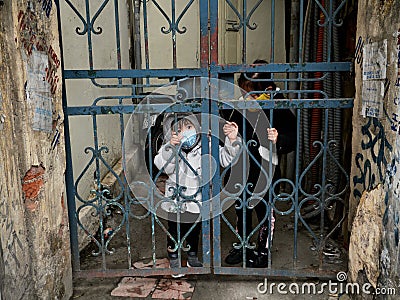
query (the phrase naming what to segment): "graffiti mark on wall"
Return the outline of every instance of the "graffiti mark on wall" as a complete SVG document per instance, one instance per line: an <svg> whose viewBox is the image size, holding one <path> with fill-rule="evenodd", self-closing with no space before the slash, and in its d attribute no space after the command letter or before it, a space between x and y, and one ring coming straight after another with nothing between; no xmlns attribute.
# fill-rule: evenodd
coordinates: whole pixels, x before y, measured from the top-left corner
<svg viewBox="0 0 400 300"><path fill-rule="evenodd" d="M54 0L38 0L39 4L41 4L42 9L45 13L48 18L50 15L51 10L52 6L52 1Z"/></svg>
<svg viewBox="0 0 400 300"><path fill-rule="evenodd" d="M2 112L2 106L3 100L2 95L0 90L0 131L3 130L5 121L5 116Z"/></svg>
<svg viewBox="0 0 400 300"><path fill-rule="evenodd" d="M359 36L355 50L355 54L354 57L357 64L361 64L362 65L363 54L363 50L364 42L361 36Z"/></svg>
<svg viewBox="0 0 400 300"><path fill-rule="evenodd" d="M400 121L399 114L397 113L392 113L391 124L391 130L397 132L399 135L400 133Z"/></svg>
<svg viewBox="0 0 400 300"><path fill-rule="evenodd" d="M355 162L359 175L353 176L353 181L354 189L353 194L356 198L360 198L363 191L372 189L375 185L384 181L386 172L386 168L388 164L388 157L393 150L393 148L386 138L384 128L379 119L370 117L365 125L360 129L363 136L361 147L364 153L357 153L355 157Z"/></svg>
<svg viewBox="0 0 400 300"><path fill-rule="evenodd" d="M18 257L18 252L23 253L23 245L21 241L18 236L14 223L13 218L11 218L11 211L9 205L7 205L5 198L0 199L0 229L2 233L2 244L4 248L3 254L4 264L7 270L13 274L13 275L17 275L17 270L21 268L21 263Z"/></svg>
<svg viewBox="0 0 400 300"><path fill-rule="evenodd" d="M391 127L390 125L391 130L399 134L400 136L400 111L399 109L400 107L398 107L400 103L400 88L396 87L395 90L397 91L397 95L393 98L393 104L398 108L394 110L397 111L391 114L393 115L389 118Z"/></svg>
<svg viewBox="0 0 400 300"><path fill-rule="evenodd" d="M392 182L388 182L390 183L390 186L393 192L396 197L396 199L400 199L400 174L396 172L393 174L393 178ZM396 149L394 157L395 161L394 168L400 164L400 138L396 138L396 142L395 149ZM399 218L397 218L396 221L397 225L399 222Z"/></svg>
<svg viewBox="0 0 400 300"><path fill-rule="evenodd" d="M32 11L28 10L24 12L20 9L18 16L18 26L20 33L20 41L29 56L32 54L32 48L35 47L39 51L43 51L46 47L46 41L42 38L38 36L38 27L36 15Z"/></svg>

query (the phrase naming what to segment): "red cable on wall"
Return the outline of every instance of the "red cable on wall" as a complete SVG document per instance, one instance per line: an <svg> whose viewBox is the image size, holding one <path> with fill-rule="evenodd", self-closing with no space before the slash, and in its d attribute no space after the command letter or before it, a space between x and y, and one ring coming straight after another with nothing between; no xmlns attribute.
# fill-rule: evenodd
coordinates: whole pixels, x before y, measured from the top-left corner
<svg viewBox="0 0 400 300"><path fill-rule="evenodd" d="M311 111L311 118L310 141L310 155L311 161L315 158L319 150L318 147L314 147L313 143L321 139L321 109L313 108ZM316 58L316 62L323 62L324 31L324 26L319 26L318 30L317 45ZM319 166L317 162L311 166L311 172L312 186L318 182ZM322 90L322 80L318 80L314 82L314 90ZM320 11L320 24L324 24L325 20L325 16L321 9ZM320 78L324 75L320 71L315 73L314 78ZM314 99L321 99L321 94L315 91L314 95ZM322 0L321 3L322 7L324 7L324 0ZM314 188L311 189L314 191Z"/></svg>

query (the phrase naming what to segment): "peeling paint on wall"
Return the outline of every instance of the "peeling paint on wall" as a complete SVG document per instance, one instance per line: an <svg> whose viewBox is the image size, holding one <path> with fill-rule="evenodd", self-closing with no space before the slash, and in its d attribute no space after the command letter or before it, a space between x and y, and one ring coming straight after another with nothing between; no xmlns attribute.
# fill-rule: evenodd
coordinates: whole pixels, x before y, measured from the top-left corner
<svg viewBox="0 0 400 300"><path fill-rule="evenodd" d="M41 190L42 190L44 183L44 178L45 168L41 165L39 166L32 166L26 173L23 179L22 184L22 188L24 195L25 201L25 205L28 210L32 212L36 210L38 203L37 199Z"/></svg>

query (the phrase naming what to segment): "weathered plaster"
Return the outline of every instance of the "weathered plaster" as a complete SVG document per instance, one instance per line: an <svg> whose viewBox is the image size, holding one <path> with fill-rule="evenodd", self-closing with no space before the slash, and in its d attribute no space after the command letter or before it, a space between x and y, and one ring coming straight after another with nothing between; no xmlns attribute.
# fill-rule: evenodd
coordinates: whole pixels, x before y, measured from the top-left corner
<svg viewBox="0 0 400 300"><path fill-rule="evenodd" d="M379 262L383 227L382 222L384 211L384 205L382 200L384 197L385 193L381 184L377 188L369 192L364 192L361 198L353 223L352 232L350 240L349 255L349 271L352 282L356 282L359 271L365 270L369 282L376 288L378 278L380 273Z"/></svg>
<svg viewBox="0 0 400 300"><path fill-rule="evenodd" d="M357 40L362 39L365 43L382 42L387 39L387 72L386 77L383 81L385 85L385 92L383 98L383 116L379 118L361 117L363 77L362 76L362 63L355 61L356 85L356 92L353 116L353 125L351 185L351 193L349 207L349 227L351 231L352 251L349 267L353 281L356 271L363 267L367 280L379 287L391 288L398 285L399 271L399 215L400 211L399 196L399 160L400 146L399 137L400 131L399 78L398 71L400 19L400 1L358 1ZM371 217L379 223L373 225L368 222L364 224L360 223L356 213L365 211L365 202L360 200L362 195L367 198L372 197L371 207L375 207L377 213ZM368 251L368 258L360 260L359 256L365 255L364 251ZM365 237L362 241L367 244L356 243L361 237ZM383 192L379 196L375 194L378 190ZM383 208L383 216L379 215ZM378 227L383 231L380 235Z"/></svg>
<svg viewBox="0 0 400 300"><path fill-rule="evenodd" d="M29 1L6 1L0 8L0 92L2 96L1 112L4 116L0 142L0 215L1 245L3 251L4 275L0 279L4 285L3 295L4 299L69 299L72 293L72 276L70 258L68 227L66 221L66 212L63 195L65 187L64 182L65 158L63 138L53 148L52 141L57 129L62 135L63 131L62 121L61 86L57 82L56 77L61 77L61 72L56 62L60 57L56 9L53 1L44 1L40 2ZM34 105L28 98L25 88L28 76L27 66L31 61L33 51L39 51L48 57L48 70L40 70L46 75L44 80L50 88L46 91L52 98L54 129L50 132L33 130L32 125ZM48 5L43 8L44 2Z"/></svg>

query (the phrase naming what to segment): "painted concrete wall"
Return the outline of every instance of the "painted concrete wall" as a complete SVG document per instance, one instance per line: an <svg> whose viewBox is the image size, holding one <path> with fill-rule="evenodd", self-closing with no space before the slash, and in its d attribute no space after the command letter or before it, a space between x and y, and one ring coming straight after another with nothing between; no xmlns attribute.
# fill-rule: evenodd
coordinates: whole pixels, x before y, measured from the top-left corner
<svg viewBox="0 0 400 300"><path fill-rule="evenodd" d="M104 1L96 0L90 1L89 12L92 18L99 11L99 16L94 23L95 31L91 33L92 51L92 58L90 58L88 46L88 33L78 34L84 32L84 25L79 16L86 20L86 10L85 1L73 1L74 8L70 7L65 1L60 1L64 63L65 70L78 69L89 70L91 60L93 69L118 69L117 40L116 36L119 34L121 54L120 61L122 69L130 69L129 55L130 41L128 23L128 8L126 0L118 1L119 19L119 31L116 32L115 6L113 1L108 2L103 10L99 10ZM68 106L90 106L100 97L109 97L130 94L131 89L115 88L105 88L104 85L113 85L118 84L118 80L103 80L99 79L93 82L89 80L66 80L66 89ZM76 180L88 163L92 153L85 153L85 147L94 147L93 121L90 116L77 116L70 118L70 127L74 179ZM119 117L110 115L97 117L97 122L99 145L108 147L109 152L103 154L107 162L113 165L121 155L121 144L119 130ZM85 174L78 186L78 191L82 197L87 199L90 190L93 189L94 167L92 166ZM118 100L104 99L99 101L96 105L116 105ZM108 170L101 164L102 178ZM77 9L78 15L73 9Z"/></svg>
<svg viewBox="0 0 400 300"><path fill-rule="evenodd" d="M89 70L91 60L93 69L130 69L130 60L129 56L130 44L130 34L128 24L128 5L126 0L117 1L117 7L114 1L110 1L101 9L104 1L96 0L90 1L89 8L86 7L86 1L71 1L71 7L65 0L60 1L64 66L66 70L76 69ZM90 196L90 191L97 187L94 183L95 163L90 164L93 152L84 150L88 147L94 148L94 119L90 116L73 116L69 118L74 183L81 177L77 186L77 191L82 199L87 200ZM130 95L132 89L107 87L105 85L113 86L118 85L118 80L97 79L93 80L66 80L66 86L67 100L68 106L91 106L97 101L97 105L116 105L119 101L111 98L117 96ZM111 115L101 115L96 118L97 126L97 135L99 147L107 147L109 151L102 151L103 158L111 167L121 158L121 141L119 116ZM92 216L93 207L86 207L79 212L79 220L88 231L94 234L99 227L98 220ZM89 51L89 34L83 31L85 27L80 17L86 21L87 12L93 18L98 12L98 16L94 24L94 29L90 34L92 52ZM90 242L83 230L79 226L79 242L82 248ZM104 177L109 171L105 165L100 162L100 178ZM83 203L76 198L76 205L78 209ZM116 8L119 12L118 18L114 17ZM125 79L123 84L129 84L130 80ZM131 103L130 98L123 103ZM121 51L119 56L117 50L118 46ZM119 36L119 47L116 41ZM116 24L120 25L118 31ZM85 171L89 163L89 168Z"/></svg>
<svg viewBox="0 0 400 300"><path fill-rule="evenodd" d="M359 1L357 29L357 37L360 44L364 43L363 52L357 51L355 60L356 82L356 96L353 117L353 140L351 182L351 192L349 218L349 228L352 228L350 244L350 261L349 266L351 279L370 283L375 287L398 287L400 270L399 253L400 255L399 238L400 203L399 198L400 176L399 172L400 144L399 118L400 114L399 58L400 40L400 1ZM373 227L362 221L367 214L375 222ZM395 299L399 296L391 296ZM361 196L364 200L360 201Z"/></svg>
<svg viewBox="0 0 400 300"><path fill-rule="evenodd" d="M4 276L1 276L2 298L7 299L69 299L72 293L72 283L67 215L64 191L65 154L63 139L63 116L61 103L60 56L56 10L52 1L5 1L0 8L0 171L0 235L2 251L2 261Z"/></svg>
<svg viewBox="0 0 400 300"><path fill-rule="evenodd" d="M147 4L148 19L149 53L149 68L169 68L173 67L172 52L172 34L162 34L161 27L169 28L166 19L155 5L150 0ZM200 52L199 1L194 1L182 18L179 24L180 31L186 26L186 31L176 36L177 48L177 67L200 67ZM250 63L258 58L271 61L271 19L272 1L268 0L261 3L255 11L250 20L250 25L257 24L254 30L247 29L247 40L246 47L247 57L246 62ZM232 30L232 24L238 22L238 18L230 6L223 0L219 0L219 41L218 48L220 64L232 64L241 63L242 55L242 38L243 30L236 31ZM284 18L285 12L284 1L275 1L275 34L276 38L275 43L275 62L285 62L286 57L284 39L285 30ZM171 13L170 2L160 2L161 7L170 17ZM188 2L176 1L177 12L182 12ZM260 1L252 0L247 2L247 14ZM241 14L242 11L242 1L230 1ZM145 67L145 56L144 39L142 39L142 66ZM144 22L142 13L141 26L142 38L144 33Z"/></svg>
<svg viewBox="0 0 400 300"><path fill-rule="evenodd" d="M173 68L173 58L172 33L165 34L161 31L163 27L167 31L169 27L167 20L163 15L160 9L152 2L148 0L147 5L148 39L148 57L149 67L153 69L168 69ZM195 68L200 66L200 44L199 1L194 1L183 16L177 28L185 33L177 33L176 38L177 68ZM146 58L144 35L144 26L143 5L141 11L142 62L142 68L146 67ZM171 18L171 1L158 1L161 9ZM180 13L185 8L189 1L176 1L176 18L178 18ZM186 31L183 30L186 26Z"/></svg>

